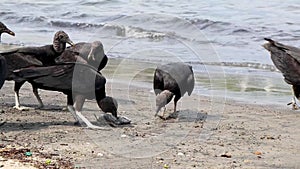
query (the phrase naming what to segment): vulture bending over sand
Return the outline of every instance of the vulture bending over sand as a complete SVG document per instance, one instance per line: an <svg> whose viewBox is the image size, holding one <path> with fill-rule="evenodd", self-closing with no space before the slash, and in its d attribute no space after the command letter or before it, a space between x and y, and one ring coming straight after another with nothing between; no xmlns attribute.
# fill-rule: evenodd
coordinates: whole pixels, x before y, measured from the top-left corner
<svg viewBox="0 0 300 169"><path fill-rule="evenodd" d="M300 105L299 103L300 95L300 48L298 48L282 44L275 41L271 39L265 38L265 40L269 42L264 44L263 47L269 51L271 55L271 58L274 64L279 71L282 72L285 82L291 85L293 90L294 96L291 103L287 105L292 104L294 110L295 109L299 109Z"/></svg>
<svg viewBox="0 0 300 169"><path fill-rule="evenodd" d="M44 67L33 67L20 69L14 71L15 76L21 80L25 80L29 82L38 88L47 90L56 91L62 92L67 95L67 101L69 110L75 118L77 125L81 120L86 124L88 128L101 128L94 125L87 119L81 114L81 112L85 99L96 99L97 103L100 108L110 106L112 107L105 110L117 109L115 103L110 103L110 99L106 99L105 86L106 80L104 76L103 76L92 67L88 65L79 63L63 63L61 64L52 66ZM117 117L117 111L114 115L114 123L121 124L127 124L131 122L127 119Z"/></svg>
<svg viewBox="0 0 300 169"><path fill-rule="evenodd" d="M194 74L191 66L183 63L171 63L157 67L154 74L154 79L153 83L154 91L157 96L156 97L156 112L155 117L158 113L162 107L163 107L171 101L174 95L175 95L174 102L174 112L175 114L176 110L177 101L187 92L190 96L194 88L194 84L195 82L194 78Z"/></svg>
<svg viewBox="0 0 300 169"><path fill-rule="evenodd" d="M78 43L77 43L72 46L67 48L63 54L55 61L60 62L74 62L78 61L82 63L86 63L94 67L99 71L101 70L106 66L108 59L104 52L103 45L100 41L95 41L91 43L82 42ZM79 56L82 58L77 57L73 57L75 56Z"/></svg>
<svg viewBox="0 0 300 169"><path fill-rule="evenodd" d="M92 66L97 69L99 71L103 69L107 63L108 59L104 52L102 43L99 41L95 41L91 43L87 43L83 42L77 43L69 47L58 57L55 60L57 64L68 62L75 62L79 63L88 64ZM36 96L37 96L39 103L39 108L43 107L43 103L39 96L37 89L36 91L34 91Z"/></svg>
<svg viewBox="0 0 300 169"><path fill-rule="evenodd" d="M1 37L2 33L6 33L10 35L15 36L15 33L9 29L1 22L0 23L0 43L1 41Z"/></svg>
<svg viewBox="0 0 300 169"><path fill-rule="evenodd" d="M73 43L70 39L68 35L63 31L59 31L54 35L53 44L39 47L24 47L5 52L0 53L1 56L5 58L7 65L7 73L5 79L8 80L15 80L14 91L15 91L15 108L21 109L19 99L19 91L21 87L27 80L17 80L16 81L14 77L13 71L17 69L29 67L34 66L47 66L55 64L55 59L62 54L66 47L66 43L73 45ZM39 96L37 91L37 87L33 85L33 92L39 102L39 106L43 108L43 104Z"/></svg>

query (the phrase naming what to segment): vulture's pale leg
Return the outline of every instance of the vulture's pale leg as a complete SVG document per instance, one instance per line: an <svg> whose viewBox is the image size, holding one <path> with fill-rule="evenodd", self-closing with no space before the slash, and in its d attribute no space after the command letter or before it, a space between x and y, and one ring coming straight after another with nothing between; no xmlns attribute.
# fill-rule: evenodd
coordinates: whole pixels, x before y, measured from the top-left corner
<svg viewBox="0 0 300 169"><path fill-rule="evenodd" d="M39 103L38 109L40 109L44 107L44 105L41 98L40 97L38 93L38 88L34 87L33 88L33 92L35 96Z"/></svg>
<svg viewBox="0 0 300 169"><path fill-rule="evenodd" d="M85 98L82 96L78 96L80 95L76 96L74 104L75 112L75 116L76 116L75 120L78 120L84 122L87 126L87 128L96 129L106 129L92 124L88 119L83 116L81 112Z"/></svg>
<svg viewBox="0 0 300 169"><path fill-rule="evenodd" d="M72 95L68 94L67 97L67 106L63 108L62 107L62 111L68 111L68 110L71 112L74 117L75 113L75 109L73 105L74 105L74 104L73 100ZM71 111L72 109L73 111L72 113ZM79 121L77 120L76 120L77 122Z"/></svg>
<svg viewBox="0 0 300 169"><path fill-rule="evenodd" d="M25 82L15 82L14 88L15 100L15 106L12 108L16 108L15 109L23 111L28 110L31 108L27 107L22 106L21 108L20 104L19 95L19 91L21 87Z"/></svg>
<svg viewBox="0 0 300 169"><path fill-rule="evenodd" d="M81 124L79 122L79 120L75 112L75 110L73 106L74 105L67 105L67 109L70 111L76 122L75 121L76 126L77 124Z"/></svg>
<svg viewBox="0 0 300 169"><path fill-rule="evenodd" d="M106 130L106 129L92 124L91 122L82 115L80 111L75 111L77 117L79 117L81 121L82 120L87 126L87 128L94 129L99 129Z"/></svg>
<svg viewBox="0 0 300 169"><path fill-rule="evenodd" d="M14 93L15 97L15 104L14 108L19 109L20 107L19 95L19 91L15 91Z"/></svg>

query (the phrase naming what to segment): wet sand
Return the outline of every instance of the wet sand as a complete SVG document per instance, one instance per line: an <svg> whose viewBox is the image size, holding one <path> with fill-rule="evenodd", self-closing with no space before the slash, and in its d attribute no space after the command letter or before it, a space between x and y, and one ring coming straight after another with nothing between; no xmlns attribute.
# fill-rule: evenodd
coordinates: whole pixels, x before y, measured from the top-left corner
<svg viewBox="0 0 300 169"><path fill-rule="evenodd" d="M86 101L83 110L83 114L94 123L103 127L108 130L92 130L73 125L74 119L70 113L61 110L66 104L66 97L59 92L40 91L41 95L45 104L45 108L41 110L20 111L12 109L14 99L12 82L6 82L4 86L0 91L2 111L0 115L1 122L5 122L1 127L0 143L2 147L0 153L13 147L30 149L33 153L32 157L21 157L30 161L25 163L21 160L11 159L22 162L15 163L10 160L5 161L11 157L1 158L0 163L5 169L16 165L33 165L37 160L39 165L45 164L47 160L51 159L51 165L58 165L59 160L70 161L74 167L95 168L233 168L296 168L300 167L299 158L300 125L297 121L300 116L299 111L292 111L289 107L272 105L256 105L218 98L214 98L195 94L190 97L186 96L179 101L177 118L164 121L154 116L154 104L155 98L150 86L136 86L132 83L108 80L107 87L107 93L117 99L119 103L119 114L132 119L132 125L114 128L102 121L96 122L94 114L98 116L103 114L98 108L95 101ZM20 92L21 96L21 104L34 108L38 105L32 93L30 84L26 84ZM173 108L173 102L167 106L167 113L171 113ZM41 158L40 154L47 154L46 158ZM59 168L68 168L68 166L59 165Z"/></svg>

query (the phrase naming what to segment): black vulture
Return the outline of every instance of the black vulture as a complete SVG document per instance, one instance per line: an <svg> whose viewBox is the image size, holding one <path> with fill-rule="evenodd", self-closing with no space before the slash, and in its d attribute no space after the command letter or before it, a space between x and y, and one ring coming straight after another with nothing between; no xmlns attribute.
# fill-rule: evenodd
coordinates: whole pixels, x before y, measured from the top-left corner
<svg viewBox="0 0 300 169"><path fill-rule="evenodd" d="M73 43L70 39L68 35L63 31L59 31L54 34L53 44L39 47L24 47L5 52L0 53L0 55L4 57L6 61L7 65L7 73L5 79L8 80L15 80L14 91L15 91L15 108L21 109L19 99L19 91L21 87L26 81L24 80L17 80L16 81L14 77L13 71L17 69L29 67L34 66L47 66L55 64L55 59L62 54L66 47L66 43L73 45ZM36 97L39 102L39 106L43 108L43 104L38 94L37 89L34 85L33 87L33 91Z"/></svg>
<svg viewBox="0 0 300 169"><path fill-rule="evenodd" d="M55 59L55 63L51 63L50 65L53 65L57 63L74 62L88 64L94 67L99 71L104 68L107 63L107 57L104 52L102 43L99 41L95 41L91 43L88 43L82 42L74 44L70 47L66 48L62 54ZM43 103L38 93L38 92L37 88L33 86L33 91L39 103L39 107L37 108L41 108L43 107Z"/></svg>
<svg viewBox="0 0 300 169"><path fill-rule="evenodd" d="M291 103L293 107L293 109L299 109L300 105L299 103L300 95L300 48L298 48L282 44L268 38L264 38L268 42L263 45L263 47L269 51L271 55L271 58L273 62L276 67L283 75L284 79L286 83L292 85L292 89L294 94L294 96Z"/></svg>
<svg viewBox="0 0 300 169"><path fill-rule="evenodd" d="M177 101L187 92L189 96L190 96L194 88L195 81L192 66L182 63L170 63L157 67L154 74L154 79L153 83L154 91L157 96L156 97L156 112L155 117L158 113L162 107L163 107L171 101L174 95L175 95L174 102L174 112L175 114L176 110Z"/></svg>
<svg viewBox="0 0 300 169"><path fill-rule="evenodd" d="M77 43L67 48L66 49L60 56L55 59L56 63L61 64L59 63L71 62L75 62L79 63L88 64L92 66L97 69L99 71L103 69L107 63L108 59L104 52L102 43L99 41L95 41L91 43L82 42L78 43ZM40 106L38 107L42 107L43 104L41 99L40 98L37 90L35 90L34 93L38 99Z"/></svg>
<svg viewBox="0 0 300 169"><path fill-rule="evenodd" d="M15 77L29 82L38 88L47 90L56 91L62 92L67 95L68 110L72 113L78 125L81 120L86 124L88 128L100 128L90 123L81 113L81 112L85 99L96 99L99 107L105 112L112 112L114 111L113 115L117 120L117 105L116 100L110 97L106 97L105 88L106 79L97 70L90 66L85 64L77 63L63 63L52 66L44 67L33 67L20 69L14 71ZM118 124L123 124L121 117ZM131 121L124 121L127 125Z"/></svg>
<svg viewBox="0 0 300 169"><path fill-rule="evenodd" d="M84 63L85 62L90 65L91 65L100 71L101 70L106 66L108 59L104 52L103 45L100 41L95 41L91 43L82 42L78 43L77 43L72 46L67 48L63 54L59 57L58 57L56 61L59 62L74 62L78 61ZM74 55L77 56L75 55L81 56L84 60L78 57L74 57Z"/></svg>
<svg viewBox="0 0 300 169"><path fill-rule="evenodd" d="M15 33L9 29L1 22L0 23L0 43L1 41L1 37L2 33L6 33L10 35L15 36Z"/></svg>

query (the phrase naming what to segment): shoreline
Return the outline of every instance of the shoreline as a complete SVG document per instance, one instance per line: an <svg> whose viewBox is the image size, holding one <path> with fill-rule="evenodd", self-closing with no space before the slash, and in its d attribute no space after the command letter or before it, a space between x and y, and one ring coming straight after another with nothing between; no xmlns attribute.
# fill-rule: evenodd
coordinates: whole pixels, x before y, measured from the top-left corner
<svg viewBox="0 0 300 169"><path fill-rule="evenodd" d="M195 72L196 85L194 90L200 95L229 99L239 102L255 104L277 105L284 106L289 103L293 95L288 84L284 82L282 75L277 72L268 72L268 75L264 75L263 72L257 73L252 71L265 71L263 70L257 70L252 68L247 71L240 72L236 70L236 72L224 72L220 73L214 72ZM152 90L152 82L154 70L159 63L152 63L149 61L145 61L123 58L111 58L107 66L103 71L104 76L111 80L118 79L115 81L122 81L131 85L136 85L149 86ZM214 68L210 68L207 70L214 70ZM132 72L129 74L125 73L127 72ZM217 70L224 68L220 67ZM226 67L227 69L231 67Z"/></svg>
<svg viewBox="0 0 300 169"><path fill-rule="evenodd" d="M73 125L74 120L69 112L60 111L66 104L66 97L58 92L40 91L41 95L46 107L42 110L17 111L11 108L11 104L5 105L1 102L1 107L4 111L0 116L6 122L2 127L1 144L18 147L20 146L45 153L52 154L58 154L58 156L50 156L52 161L58 158L70 159L76 167L97 168L144 168L162 168L166 166L173 168L227 168L231 167L246 168L297 168L299 156L300 125L295 119L300 118L300 113L280 106L244 104L231 100L219 100L197 95L185 96L178 101L179 118L164 121L154 117L154 105L155 97L153 93L149 92L148 88L124 85L125 84L115 82L112 86L108 80L107 91L108 95L115 97L119 103L119 114L132 119L132 125L113 128L102 122L95 122L94 114L101 114L94 100L85 102L83 110L84 115L93 122L108 129L108 131L84 129ZM21 104L35 107L37 104L31 91L31 86L26 83L20 92L21 96ZM6 83L0 91L1 95L5 94L1 101L13 100L12 84ZM172 112L173 102L167 106L167 113Z"/></svg>

